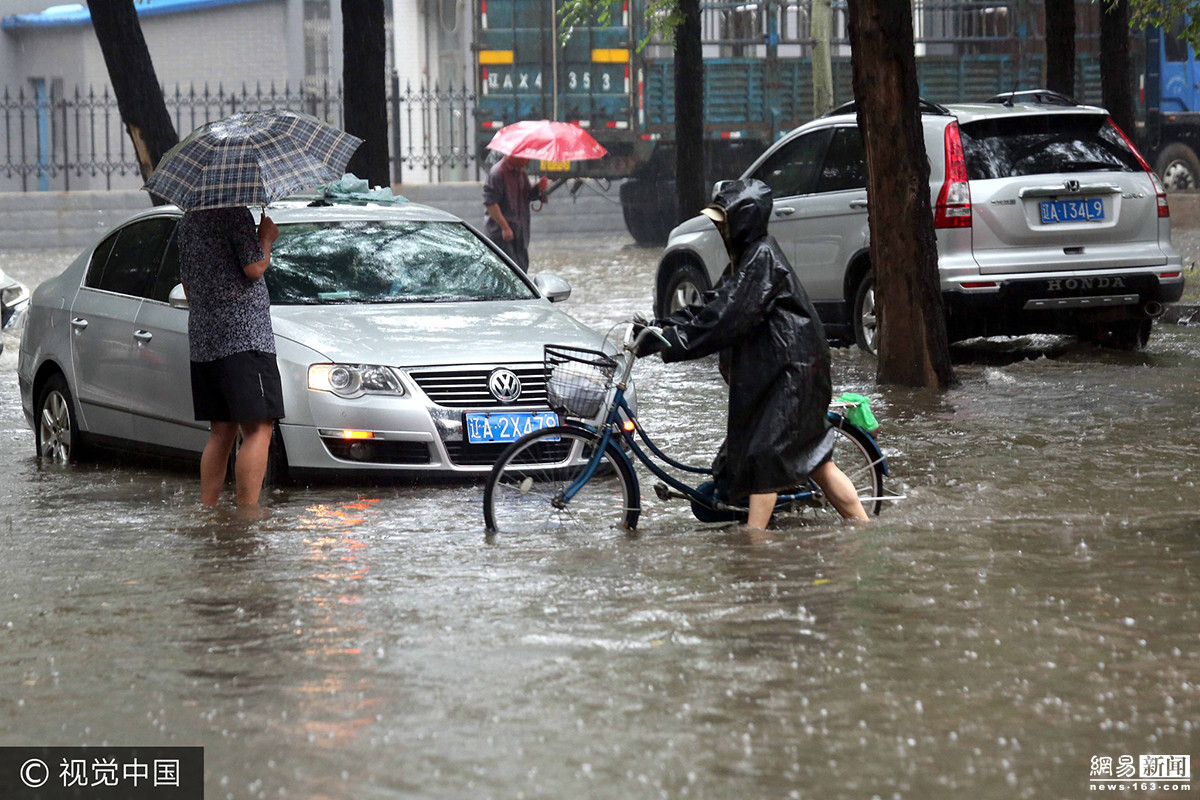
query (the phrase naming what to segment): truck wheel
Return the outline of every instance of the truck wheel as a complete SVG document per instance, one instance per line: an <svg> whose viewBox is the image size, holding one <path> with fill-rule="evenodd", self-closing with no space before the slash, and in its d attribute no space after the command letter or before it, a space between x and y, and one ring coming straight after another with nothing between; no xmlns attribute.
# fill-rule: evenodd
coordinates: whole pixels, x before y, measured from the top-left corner
<svg viewBox="0 0 1200 800"><path fill-rule="evenodd" d="M1181 143L1174 143L1164 148L1158 157L1155 166L1167 190L1180 190L1200 188L1200 160L1191 148Z"/></svg>
<svg viewBox="0 0 1200 800"><path fill-rule="evenodd" d="M700 268L690 262L676 266L666 284L665 289L659 303L658 316L664 317L687 306L702 304L704 293L710 289L709 279Z"/></svg>
<svg viewBox="0 0 1200 800"><path fill-rule="evenodd" d="M861 349L873 355L878 355L877 337L878 333L878 322L875 310L875 300L872 275L867 274L859 285L855 295L853 323L856 342Z"/></svg>
<svg viewBox="0 0 1200 800"><path fill-rule="evenodd" d="M666 243L671 230L675 225L674 190L658 183L631 179L622 184L619 193L625 225L632 238L640 245L661 245Z"/></svg>

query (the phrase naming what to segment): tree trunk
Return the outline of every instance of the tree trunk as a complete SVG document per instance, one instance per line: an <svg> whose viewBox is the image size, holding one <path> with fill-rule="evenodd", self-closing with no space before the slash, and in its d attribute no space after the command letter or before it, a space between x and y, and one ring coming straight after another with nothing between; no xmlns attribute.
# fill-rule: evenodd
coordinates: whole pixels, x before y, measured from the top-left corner
<svg viewBox="0 0 1200 800"><path fill-rule="evenodd" d="M911 6L896 0L849 0L849 34L858 120L867 152L870 250L878 323L878 382L918 387L945 388L954 382L940 288L936 243L930 199L929 172L919 108Z"/></svg>
<svg viewBox="0 0 1200 800"><path fill-rule="evenodd" d="M674 84L676 149L676 203L679 220L686 220L696 215L708 202L705 183L703 121L703 93L697 89L703 86L703 62L702 58L700 4L699 0L679 0L679 9L683 20L675 31Z"/></svg>
<svg viewBox="0 0 1200 800"><path fill-rule="evenodd" d="M1045 0L1046 88L1073 98L1075 93L1075 46L1076 24L1074 0Z"/></svg>
<svg viewBox="0 0 1200 800"><path fill-rule="evenodd" d="M348 170L357 176L366 179L371 186L390 186L388 166L388 139L385 65L386 49L385 9L383 0L342 0L343 34L343 80L345 96L345 131L364 140L349 162Z"/></svg>
<svg viewBox="0 0 1200 800"><path fill-rule="evenodd" d="M1135 115L1129 47L1129 6L1127 0L1103 0L1099 5L1100 21L1100 61L1102 104L1109 112L1112 119L1131 138L1135 133Z"/></svg>
<svg viewBox="0 0 1200 800"><path fill-rule="evenodd" d="M123 121L129 134L142 179L148 179L165 153L180 140L171 120L137 16L133 0L105 0L99 3L92 0L89 4L90 15ZM157 205L166 203L151 194L150 200Z"/></svg>
<svg viewBox="0 0 1200 800"><path fill-rule="evenodd" d="M832 21L832 0L812 0L812 15L811 26L813 41L812 60L811 64L813 87L813 116L818 117L830 111L834 106L830 44Z"/></svg>

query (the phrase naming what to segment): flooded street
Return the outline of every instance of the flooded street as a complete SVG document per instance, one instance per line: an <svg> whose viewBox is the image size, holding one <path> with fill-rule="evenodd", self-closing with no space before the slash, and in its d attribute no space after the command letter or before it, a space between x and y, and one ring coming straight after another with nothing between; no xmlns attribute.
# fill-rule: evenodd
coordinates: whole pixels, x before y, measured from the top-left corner
<svg viewBox="0 0 1200 800"><path fill-rule="evenodd" d="M16 387L17 339L5 334L0 374L0 745L203 745L207 798L471 798L856 798L894 800L1081 798L1093 794L1092 757L1200 753L1200 391L1200 328L1158 324L1145 353L1117 353L1053 336L974 342L953 348L960 386L943 394L875 387L873 362L857 349L834 349L834 389L871 395L895 488L908 496L866 527L811 524L751 539L742 529L699 524L683 503L657 500L645 471L640 535L484 537L480 485L283 487L264 497L270 515L248 522L228 508L201 510L197 474L145 464L39 465ZM607 238L533 244L533 269L559 273L575 287L565 310L603 331L650 307L657 252ZM635 369L642 422L670 453L709 461L724 431L724 387L713 359L668 366L649 358ZM0 267L32 287L66 265L75 252L0 253Z"/></svg>

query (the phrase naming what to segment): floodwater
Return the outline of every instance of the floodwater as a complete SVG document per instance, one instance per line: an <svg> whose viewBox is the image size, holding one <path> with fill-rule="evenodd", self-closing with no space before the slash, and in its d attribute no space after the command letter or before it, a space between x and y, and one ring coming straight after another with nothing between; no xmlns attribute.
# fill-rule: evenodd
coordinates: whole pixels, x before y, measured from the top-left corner
<svg viewBox="0 0 1200 800"><path fill-rule="evenodd" d="M1200 469L1195 421L1200 417L1200 329L1159 324L1145 353L1116 353L1048 336L956 346L959 387L941 394L876 388L870 361L855 349L834 350L836 388L872 395L895 488L908 496L865 527L820 522L752 538L739 528L699 525L682 505L657 500L644 473L641 533L485 539L478 486L286 487L270 493L266 518L242 521L231 509L200 510L196 476L151 465L39 465L16 393L16 340L8 337L0 369L0 745L203 745L207 798L935 798L1082 798L1094 792L1092 759L1155 754L1200 755ZM534 263L573 282L568 311L603 330L649 307L655 251L598 238L572 243L535 242ZM652 358L637 365L642 419L670 451L701 461L711 456L724 425L723 388L712 360L669 367ZM67 263L70 253L0 254L0 267L33 284Z"/></svg>

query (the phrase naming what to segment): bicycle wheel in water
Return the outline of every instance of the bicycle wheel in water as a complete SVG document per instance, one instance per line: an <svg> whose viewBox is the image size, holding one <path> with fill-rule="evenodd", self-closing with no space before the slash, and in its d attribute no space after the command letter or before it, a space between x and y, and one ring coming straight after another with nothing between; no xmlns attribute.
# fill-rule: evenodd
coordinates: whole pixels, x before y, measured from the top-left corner
<svg viewBox="0 0 1200 800"><path fill-rule="evenodd" d="M640 511L640 499L632 466L612 442L607 446L591 479L566 504L562 500L563 493L587 467L596 444L594 434L574 426L555 426L526 436L511 445L499 458L488 477L484 493L484 519L488 531L505 533L550 530L574 530L587 533L615 528L628 530L635 529Z"/></svg>
<svg viewBox="0 0 1200 800"><path fill-rule="evenodd" d="M832 460L853 483L866 513L877 515L882 507L884 466L867 439L869 435L848 423L842 424L833 422L837 434L834 444ZM804 504L837 514L836 510L824 497L814 483L810 480L806 485L785 491L780 494L795 494L810 490L814 492L812 501Z"/></svg>

